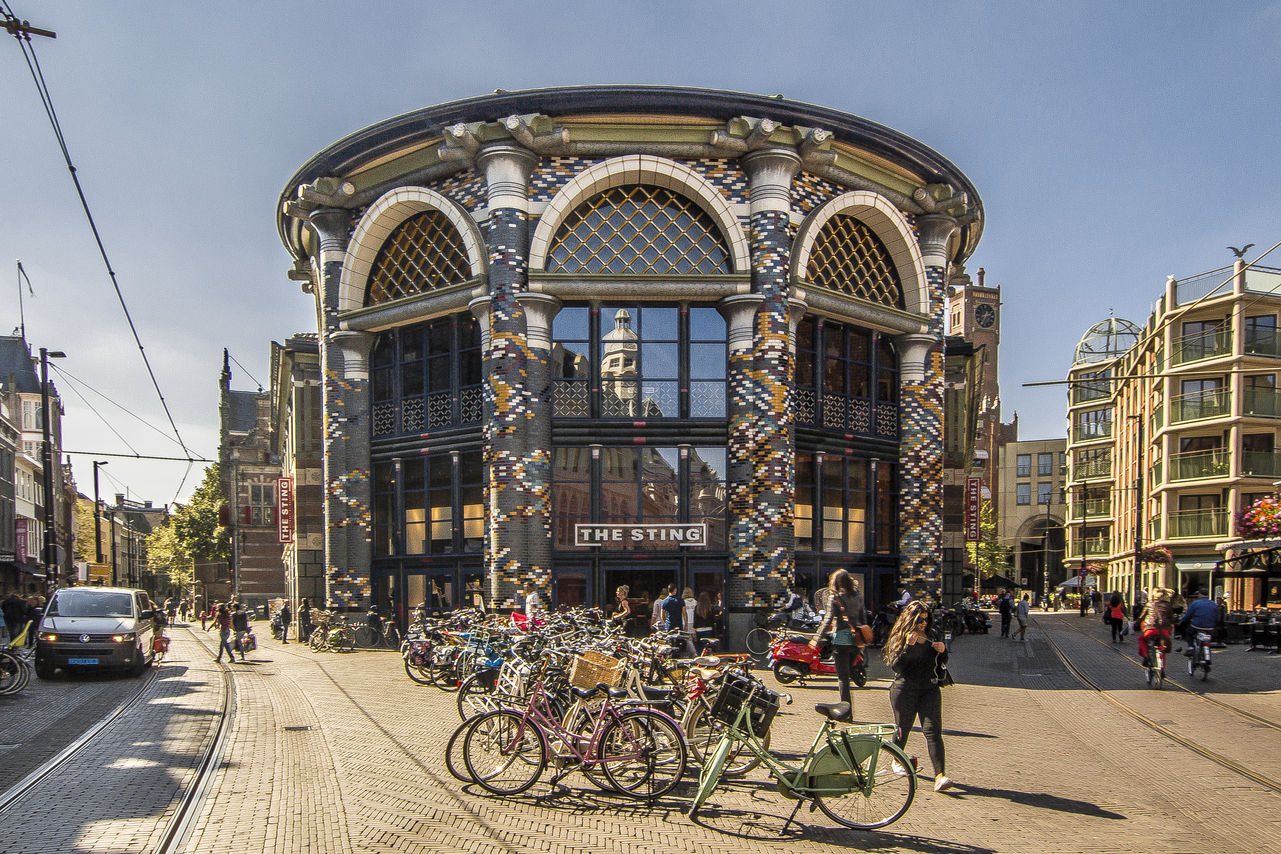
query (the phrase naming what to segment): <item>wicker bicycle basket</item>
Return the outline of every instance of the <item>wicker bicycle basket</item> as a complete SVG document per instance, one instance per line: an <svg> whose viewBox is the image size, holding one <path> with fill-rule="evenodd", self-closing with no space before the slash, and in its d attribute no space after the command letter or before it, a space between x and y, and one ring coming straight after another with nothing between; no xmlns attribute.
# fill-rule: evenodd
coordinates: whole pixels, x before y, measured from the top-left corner
<svg viewBox="0 0 1281 854"><path fill-rule="evenodd" d="M574 655L570 673L570 685L582 689L592 688L601 683L615 688L621 680L624 668L624 662L602 653L588 651Z"/></svg>

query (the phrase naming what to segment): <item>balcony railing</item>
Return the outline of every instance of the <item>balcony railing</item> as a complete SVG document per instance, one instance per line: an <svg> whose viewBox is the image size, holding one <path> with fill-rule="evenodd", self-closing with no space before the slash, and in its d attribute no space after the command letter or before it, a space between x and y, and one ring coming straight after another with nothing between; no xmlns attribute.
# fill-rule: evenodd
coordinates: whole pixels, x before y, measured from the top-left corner
<svg viewBox="0 0 1281 854"><path fill-rule="evenodd" d="M1248 355L1275 357L1281 357L1281 340L1278 336L1276 330L1262 330L1253 332L1247 331L1244 342L1244 352Z"/></svg>
<svg viewBox="0 0 1281 854"><path fill-rule="evenodd" d="M1162 527L1160 518L1150 518L1147 524L1147 538L1150 543L1162 539Z"/></svg>
<svg viewBox="0 0 1281 854"><path fill-rule="evenodd" d="M1154 489L1163 483L1163 461L1157 460L1150 465L1149 472L1149 489Z"/></svg>
<svg viewBox="0 0 1281 854"><path fill-rule="evenodd" d="M1091 380L1087 381L1079 381L1073 386L1072 403L1077 404L1108 399L1111 394L1109 380Z"/></svg>
<svg viewBox="0 0 1281 854"><path fill-rule="evenodd" d="M1112 473L1110 457L1075 462L1073 466L1073 479L1078 481L1095 478L1110 478Z"/></svg>
<svg viewBox="0 0 1281 854"><path fill-rule="evenodd" d="M1099 538L1080 539L1070 542L1070 556L1079 558L1086 557L1095 557L1107 555L1110 551L1110 543L1108 537L1097 537Z"/></svg>
<svg viewBox="0 0 1281 854"><path fill-rule="evenodd" d="M1258 417L1281 417L1281 394L1274 390L1266 389L1245 389L1243 393L1242 406L1243 415Z"/></svg>
<svg viewBox="0 0 1281 854"><path fill-rule="evenodd" d="M1281 477L1281 452L1275 451L1245 451L1242 455L1242 475L1274 478Z"/></svg>
<svg viewBox="0 0 1281 854"><path fill-rule="evenodd" d="M1164 425L1164 404L1159 404L1154 410L1149 420L1149 435L1156 435Z"/></svg>
<svg viewBox="0 0 1281 854"><path fill-rule="evenodd" d="M1222 508L1212 508L1199 510L1173 511L1167 514L1169 533L1169 538L1200 538L1221 537L1227 535L1228 521L1226 510Z"/></svg>
<svg viewBox="0 0 1281 854"><path fill-rule="evenodd" d="M1072 519L1097 519L1110 518L1111 512L1111 503L1109 498L1076 501L1072 506Z"/></svg>
<svg viewBox="0 0 1281 854"><path fill-rule="evenodd" d="M1230 354L1232 347L1231 329L1222 328L1189 335L1174 341L1171 351L1171 365L1174 366Z"/></svg>
<svg viewBox="0 0 1281 854"><path fill-rule="evenodd" d="M1171 402L1171 423L1182 423L1219 417L1229 414L1231 406L1229 389L1221 388L1208 391L1193 392L1174 398Z"/></svg>
<svg viewBox="0 0 1281 854"><path fill-rule="evenodd" d="M1075 442L1086 442L1110 438L1112 434L1112 420L1102 421L1080 422L1075 425L1073 433Z"/></svg>
<svg viewBox="0 0 1281 854"><path fill-rule="evenodd" d="M1229 474L1229 457L1225 449L1215 449L1211 450L1177 454L1170 457L1169 477L1172 482L1205 478L1224 477Z"/></svg>

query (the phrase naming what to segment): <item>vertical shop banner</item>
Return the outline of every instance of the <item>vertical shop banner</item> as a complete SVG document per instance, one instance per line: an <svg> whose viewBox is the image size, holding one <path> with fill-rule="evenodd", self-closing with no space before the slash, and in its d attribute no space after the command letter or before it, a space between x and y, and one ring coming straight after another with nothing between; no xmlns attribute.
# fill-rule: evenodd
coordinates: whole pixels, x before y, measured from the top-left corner
<svg viewBox="0 0 1281 854"><path fill-rule="evenodd" d="M294 542L294 504L293 477L281 477L277 479L278 535L278 540L281 544Z"/></svg>
<svg viewBox="0 0 1281 854"><path fill-rule="evenodd" d="M980 538L980 520L982 479L977 477L966 478L965 501L965 541L970 542L978 542Z"/></svg>
<svg viewBox="0 0 1281 854"><path fill-rule="evenodd" d="M17 559L20 562L27 562L28 556L27 548L28 528L28 520L19 516L16 520L15 540Z"/></svg>

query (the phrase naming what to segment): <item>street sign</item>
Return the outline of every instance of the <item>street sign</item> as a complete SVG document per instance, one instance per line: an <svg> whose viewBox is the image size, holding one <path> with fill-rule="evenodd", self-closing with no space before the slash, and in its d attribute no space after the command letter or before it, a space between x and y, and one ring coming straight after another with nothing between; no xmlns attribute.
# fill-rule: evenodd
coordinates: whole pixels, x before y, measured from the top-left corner
<svg viewBox="0 0 1281 854"><path fill-rule="evenodd" d="M278 541L283 544L294 542L294 502L293 477L279 477L277 481L278 531Z"/></svg>
<svg viewBox="0 0 1281 854"><path fill-rule="evenodd" d="M980 516L982 479L975 477L968 477L966 481L965 504L965 541L970 542L978 542L980 538Z"/></svg>

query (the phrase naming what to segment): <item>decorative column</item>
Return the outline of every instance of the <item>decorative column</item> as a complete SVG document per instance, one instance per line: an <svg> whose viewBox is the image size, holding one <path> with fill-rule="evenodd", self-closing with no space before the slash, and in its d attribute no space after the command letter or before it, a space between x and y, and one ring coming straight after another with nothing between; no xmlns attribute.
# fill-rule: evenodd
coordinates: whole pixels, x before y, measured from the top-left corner
<svg viewBox="0 0 1281 854"><path fill-rule="evenodd" d="M489 269L488 346L485 350L485 458L488 474L486 567L491 599L497 607L515 607L518 586L530 580L547 593L551 567L550 490L550 414L547 409L551 366L548 349L531 349L526 311L517 297L528 289L528 177L537 159L528 149L500 143L482 149L475 160L486 176L490 216L488 227ZM536 423L547 436L530 435Z"/></svg>
<svg viewBox="0 0 1281 854"><path fill-rule="evenodd" d="M734 644L751 625L750 609L767 604L792 577L794 566L794 432L793 359L789 343L790 193L792 179L801 164L795 151L771 148L751 152L740 159L749 176L751 277L752 293L760 298L753 315L751 350L731 350L729 357L729 438L731 518L729 605L729 634Z"/></svg>
<svg viewBox="0 0 1281 854"><path fill-rule="evenodd" d="M309 221L318 238L316 294L320 327L324 445L323 463L325 538L324 550L326 605L337 610L366 608L370 600L370 506L368 396L368 351L372 335L341 331L338 319L339 286L351 227L351 212L345 209L322 207L309 213Z"/></svg>
<svg viewBox="0 0 1281 854"><path fill-rule="evenodd" d="M916 219L929 296L929 323L927 332L901 336L899 498L900 530L900 581L916 594L924 592L939 598L941 591L943 399L943 309L949 242L958 225L953 218L943 215L923 215Z"/></svg>

